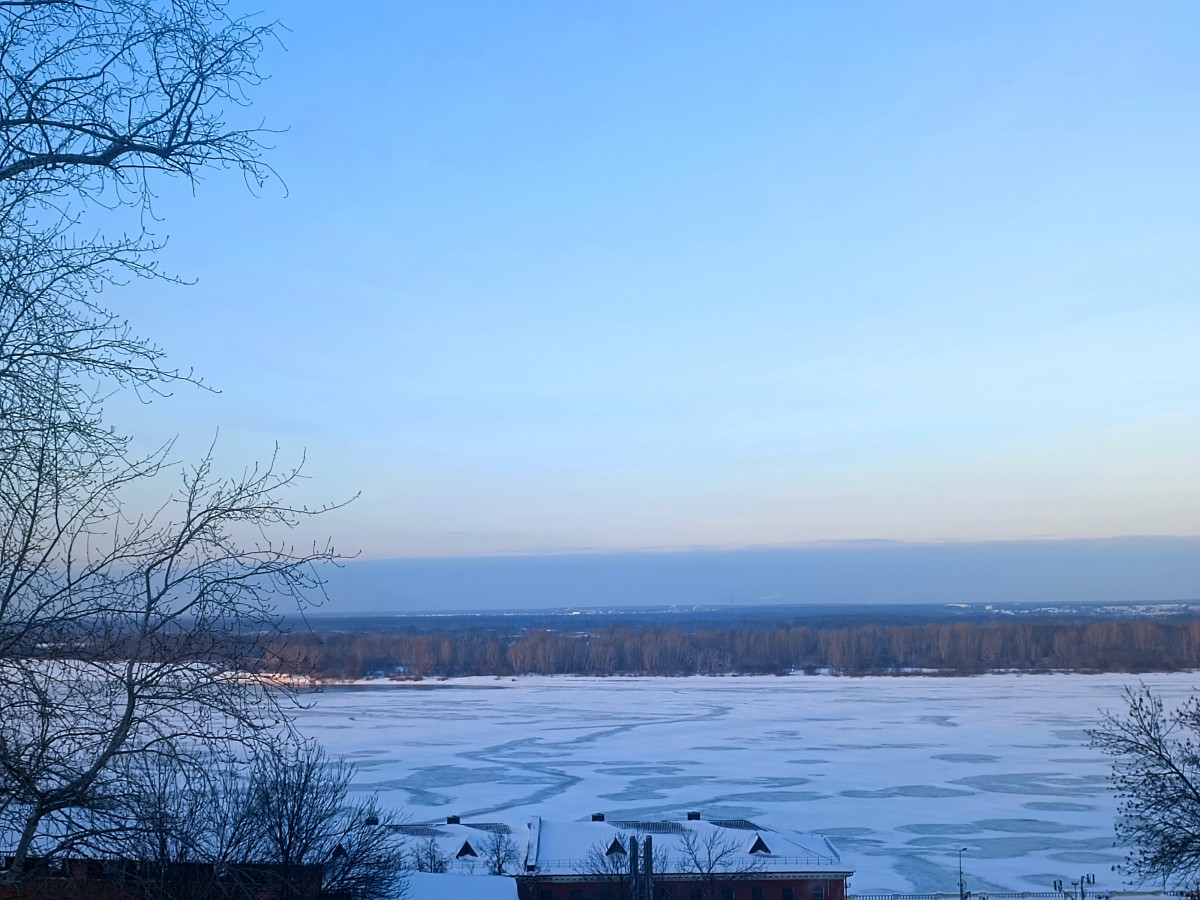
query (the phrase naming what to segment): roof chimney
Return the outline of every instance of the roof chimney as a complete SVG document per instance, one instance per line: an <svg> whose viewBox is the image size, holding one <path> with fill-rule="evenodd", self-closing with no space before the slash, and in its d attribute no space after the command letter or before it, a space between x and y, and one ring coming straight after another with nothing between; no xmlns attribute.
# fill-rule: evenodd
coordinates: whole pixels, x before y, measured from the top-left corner
<svg viewBox="0 0 1200 900"><path fill-rule="evenodd" d="M591 817L591 821L596 822L605 822L605 813L593 813Z"/></svg>
<svg viewBox="0 0 1200 900"><path fill-rule="evenodd" d="M456 825L460 824L460 817L457 815L451 815L446 817L446 825Z"/></svg>
<svg viewBox="0 0 1200 900"><path fill-rule="evenodd" d="M701 819L701 815L699 811L689 811L687 814L687 821L698 821Z"/></svg>

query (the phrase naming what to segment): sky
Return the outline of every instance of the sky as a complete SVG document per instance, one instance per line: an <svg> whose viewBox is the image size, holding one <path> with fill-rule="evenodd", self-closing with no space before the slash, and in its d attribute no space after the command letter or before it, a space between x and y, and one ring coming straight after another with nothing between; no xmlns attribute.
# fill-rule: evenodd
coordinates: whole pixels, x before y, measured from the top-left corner
<svg viewBox="0 0 1200 900"><path fill-rule="evenodd" d="M611 609L621 607L709 607L866 605L1027 604L1042 606L1088 603L1122 605L1200 600L1200 539L1157 537L955 543L855 542L711 551L561 554L359 560L328 573L328 601L316 607L317 614L396 613L525 609Z"/></svg>
<svg viewBox="0 0 1200 900"><path fill-rule="evenodd" d="M279 129L267 158L281 178L252 195L236 173L211 172L198 187L161 183L154 231L168 240L163 264L195 285L131 284L109 301L183 366L194 366L220 394L185 389L148 407L116 400L112 413L147 445L177 435L177 456L195 456L219 433L218 461L233 470L279 446L285 459L306 458L305 498L355 501L311 526L365 559L726 551L844 542L1020 542L1140 536L1200 536L1200 153L1200 7L1193 3L446 3L360 2L340 10L300 1L265 6L287 26L260 66L268 77L239 118Z"/></svg>

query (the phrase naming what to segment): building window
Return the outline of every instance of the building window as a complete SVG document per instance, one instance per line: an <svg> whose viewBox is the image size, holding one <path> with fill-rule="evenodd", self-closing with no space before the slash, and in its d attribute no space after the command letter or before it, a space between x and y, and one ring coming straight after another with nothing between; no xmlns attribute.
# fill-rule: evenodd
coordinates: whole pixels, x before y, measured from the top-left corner
<svg viewBox="0 0 1200 900"><path fill-rule="evenodd" d="M764 900L764 889L761 887L752 887L751 892L751 900Z"/></svg>
<svg viewBox="0 0 1200 900"><path fill-rule="evenodd" d="M583 891L580 889L571 889L570 894L570 900L583 900Z"/></svg>
<svg viewBox="0 0 1200 900"><path fill-rule="evenodd" d="M726 887L722 889L721 896L722 900L734 900L733 891L732 887Z"/></svg>
<svg viewBox="0 0 1200 900"><path fill-rule="evenodd" d="M794 890L791 886L786 886L782 888L782 900L795 900L794 895Z"/></svg>
<svg viewBox="0 0 1200 900"><path fill-rule="evenodd" d="M818 885L813 888L812 900L825 900L825 889L823 885Z"/></svg>
<svg viewBox="0 0 1200 900"><path fill-rule="evenodd" d="M541 889L539 892L539 900L552 900L552 894L551 890L547 889Z"/></svg>
<svg viewBox="0 0 1200 900"><path fill-rule="evenodd" d="M691 900L703 900L703 893L700 887L693 887L691 890Z"/></svg>

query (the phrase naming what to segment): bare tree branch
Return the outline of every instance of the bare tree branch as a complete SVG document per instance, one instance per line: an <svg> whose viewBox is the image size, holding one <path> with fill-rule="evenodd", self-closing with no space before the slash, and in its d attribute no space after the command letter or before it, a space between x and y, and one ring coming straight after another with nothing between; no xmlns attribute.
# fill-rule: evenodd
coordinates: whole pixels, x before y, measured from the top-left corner
<svg viewBox="0 0 1200 900"><path fill-rule="evenodd" d="M256 63L274 25L232 15L222 0L0 0L0 710L0 841L13 860L0 881L21 882L31 857L55 858L82 851L106 856L156 835L155 858L198 852L198 836L138 818L150 787L168 797L174 779L203 782L215 762L251 754L263 733L287 735L288 690L262 681L270 636L279 633L279 611L322 591L318 565L338 558L331 546L294 547L285 534L305 518L322 511L287 502L301 472L274 459L234 477L218 476L210 454L184 472L180 486L157 511L131 513L126 498L165 474L171 444L140 458L104 419L104 401L118 390L150 400L180 381L199 383L191 372L167 367L161 348L139 337L99 296L134 277L158 277L155 242L141 229L114 239L89 230L89 216L126 208L150 215L152 175L181 176L194 184L211 167L236 167L255 186L268 176L257 123L236 123L259 76ZM233 835L246 823L228 820Z"/></svg>
<svg viewBox="0 0 1200 900"><path fill-rule="evenodd" d="M679 853L674 861L674 870L694 876L699 885L703 900L718 900L726 889L733 889L737 882L746 880L763 869L762 861L748 857L738 843L723 834L715 827L702 833L687 829L678 842Z"/></svg>
<svg viewBox="0 0 1200 900"><path fill-rule="evenodd" d="M1155 882L1163 887L1195 893L1200 890L1200 698L1193 696L1178 708L1168 710L1145 684L1137 690L1125 689L1126 709L1121 713L1103 712L1100 725L1090 731L1091 746L1112 757L1112 786L1119 800L1118 818L1115 826L1118 842L1130 848L1120 871L1136 883Z"/></svg>

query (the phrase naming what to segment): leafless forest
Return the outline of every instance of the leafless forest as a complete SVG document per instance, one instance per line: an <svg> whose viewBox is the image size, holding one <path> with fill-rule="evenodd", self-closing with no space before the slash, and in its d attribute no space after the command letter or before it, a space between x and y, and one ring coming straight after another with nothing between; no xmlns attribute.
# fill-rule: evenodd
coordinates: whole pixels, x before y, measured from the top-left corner
<svg viewBox="0 0 1200 900"><path fill-rule="evenodd" d="M1200 667L1200 620L1154 622L1141 620L1096 622L1044 620L1013 622L965 622L877 625L682 628L663 624L621 624L579 631L541 627L521 629L457 628L431 633L316 630L278 638L272 649L282 673L332 679L545 674L610 675L629 674L675 676L699 674L816 672L823 671L860 675L934 671L957 676L1000 670L1026 671L1131 672L1172 671Z"/></svg>

